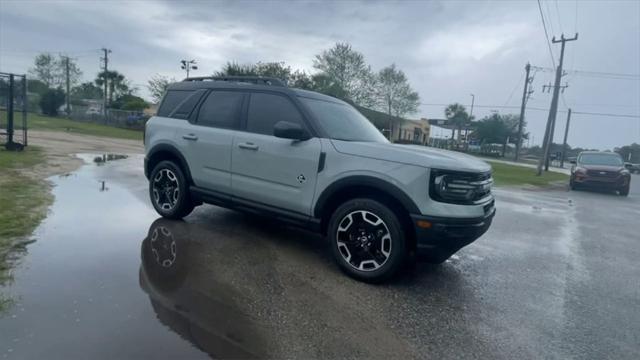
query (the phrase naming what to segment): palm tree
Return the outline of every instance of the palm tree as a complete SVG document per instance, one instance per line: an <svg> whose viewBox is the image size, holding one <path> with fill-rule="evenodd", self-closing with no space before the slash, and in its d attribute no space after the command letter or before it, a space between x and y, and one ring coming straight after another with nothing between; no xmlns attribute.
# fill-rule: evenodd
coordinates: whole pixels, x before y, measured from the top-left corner
<svg viewBox="0 0 640 360"><path fill-rule="evenodd" d="M121 95L126 94L130 91L128 82L123 75L116 71L101 71L95 80L95 85L102 87L106 82L108 86L108 103L113 103L114 94Z"/></svg>
<svg viewBox="0 0 640 360"><path fill-rule="evenodd" d="M452 134L451 138L453 143L456 127L458 130L458 143L460 140L460 138L462 127L468 125L471 119L464 106L458 103L454 103L449 105L445 110L445 116L449 123L452 127Z"/></svg>

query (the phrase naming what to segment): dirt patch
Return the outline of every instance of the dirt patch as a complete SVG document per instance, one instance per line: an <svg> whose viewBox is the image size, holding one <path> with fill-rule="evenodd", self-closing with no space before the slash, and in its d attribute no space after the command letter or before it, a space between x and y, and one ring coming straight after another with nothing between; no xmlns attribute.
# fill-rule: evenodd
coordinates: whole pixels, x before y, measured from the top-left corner
<svg viewBox="0 0 640 360"><path fill-rule="evenodd" d="M41 178L68 173L80 167L84 162L74 154L83 153L92 153L101 154L106 153L129 154L139 154L144 152L144 147L141 141L123 139L119 139L50 131L29 131L29 144L39 146L45 151L46 157L46 162L41 166L23 170L24 174L28 176L35 176Z"/></svg>

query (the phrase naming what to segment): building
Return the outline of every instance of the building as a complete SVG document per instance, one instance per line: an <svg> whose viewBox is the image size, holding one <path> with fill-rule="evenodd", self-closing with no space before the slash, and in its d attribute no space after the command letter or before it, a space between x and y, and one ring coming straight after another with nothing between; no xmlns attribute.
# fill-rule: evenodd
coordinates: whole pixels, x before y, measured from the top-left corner
<svg viewBox="0 0 640 360"><path fill-rule="evenodd" d="M392 131L391 141L399 143L410 143L424 145L428 145L430 134L430 125L427 119L422 118L418 120L405 120L399 123L394 123L394 127Z"/></svg>

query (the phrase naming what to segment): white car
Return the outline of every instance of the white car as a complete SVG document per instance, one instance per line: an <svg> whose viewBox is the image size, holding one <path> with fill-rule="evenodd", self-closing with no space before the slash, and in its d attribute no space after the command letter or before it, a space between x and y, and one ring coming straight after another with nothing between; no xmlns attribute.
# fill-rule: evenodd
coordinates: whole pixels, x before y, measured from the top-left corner
<svg viewBox="0 0 640 360"><path fill-rule="evenodd" d="M289 88L276 79L257 77L228 77L224 78L191 78L169 86L157 114L145 124L145 173L148 179L151 202L159 214L167 218L182 218L203 203L272 216L288 223L326 234L338 264L349 275L365 281L380 281L394 275L412 252L431 262L440 263L482 235L489 227L495 212L490 165L476 158L460 153L424 147L392 144L356 109L341 100L314 92Z"/></svg>

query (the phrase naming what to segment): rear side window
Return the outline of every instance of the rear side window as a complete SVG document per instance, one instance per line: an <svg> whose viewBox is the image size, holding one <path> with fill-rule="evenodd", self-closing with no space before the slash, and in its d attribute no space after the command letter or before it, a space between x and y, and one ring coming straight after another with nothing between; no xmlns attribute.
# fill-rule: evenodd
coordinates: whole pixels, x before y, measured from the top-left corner
<svg viewBox="0 0 640 360"><path fill-rule="evenodd" d="M304 128L304 122L301 114L291 101L285 97L271 94L259 93L252 93L248 112L247 125L247 131L262 134L273 135L274 124L280 121L285 121L299 124Z"/></svg>
<svg viewBox="0 0 640 360"><path fill-rule="evenodd" d="M158 116L167 117L175 110L180 103L186 99L189 95L194 92L191 90L168 90L157 113Z"/></svg>
<svg viewBox="0 0 640 360"><path fill-rule="evenodd" d="M192 93L192 94L180 103L177 108L168 116L172 118L183 119L188 119L196 106L202 97L207 91L202 89Z"/></svg>
<svg viewBox="0 0 640 360"><path fill-rule="evenodd" d="M197 125L235 129L239 128L240 116L240 109L243 97L243 93L226 91L212 91L203 103L200 109L197 120Z"/></svg>

